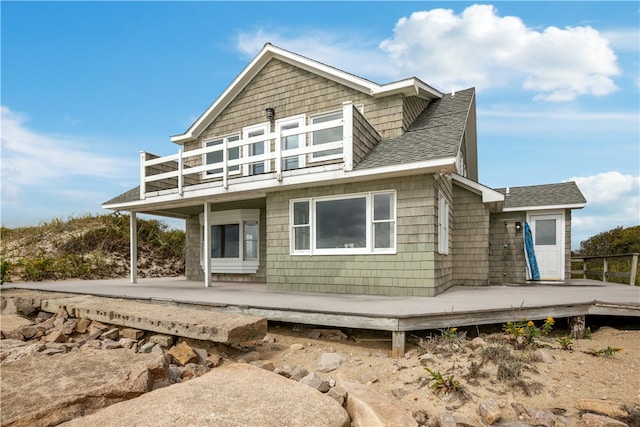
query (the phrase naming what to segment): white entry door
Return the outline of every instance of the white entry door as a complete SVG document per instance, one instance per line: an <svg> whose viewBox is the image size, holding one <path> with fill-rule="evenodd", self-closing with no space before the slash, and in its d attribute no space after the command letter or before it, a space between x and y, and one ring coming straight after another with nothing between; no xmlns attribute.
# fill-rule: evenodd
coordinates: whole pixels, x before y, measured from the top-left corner
<svg viewBox="0 0 640 427"><path fill-rule="evenodd" d="M540 280L564 280L564 221L562 213L545 214L528 214L529 222L533 236L534 248L535 253L540 275Z"/></svg>

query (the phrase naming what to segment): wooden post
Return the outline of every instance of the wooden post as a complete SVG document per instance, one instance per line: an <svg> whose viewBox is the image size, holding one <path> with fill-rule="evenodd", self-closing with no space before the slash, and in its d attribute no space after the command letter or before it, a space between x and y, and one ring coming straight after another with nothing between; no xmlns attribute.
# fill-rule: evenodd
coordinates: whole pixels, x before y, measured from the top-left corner
<svg viewBox="0 0 640 427"><path fill-rule="evenodd" d="M203 249L204 273L204 283L205 287L211 287L211 236L210 213L210 203L205 201L204 206L204 240Z"/></svg>
<svg viewBox="0 0 640 427"><path fill-rule="evenodd" d="M603 282L607 282L608 263L606 257L604 257L603 260L603 278Z"/></svg>
<svg viewBox="0 0 640 427"><path fill-rule="evenodd" d="M571 317L567 320L569 320L569 327L573 339L583 339L586 325L586 320L585 316L577 316L575 317Z"/></svg>
<svg viewBox="0 0 640 427"><path fill-rule="evenodd" d="M178 150L178 191L180 195L183 195L183 188L184 182L183 167L184 163L183 154L183 150L182 148Z"/></svg>
<svg viewBox="0 0 640 427"><path fill-rule="evenodd" d="M137 283L137 219L135 211L131 211L130 214L130 282L133 284Z"/></svg>
<svg viewBox="0 0 640 427"><path fill-rule="evenodd" d="M638 253L634 253L632 256L632 262L630 274L630 282L629 282L631 286L635 286L636 278L637 274L638 260Z"/></svg>
<svg viewBox="0 0 640 427"><path fill-rule="evenodd" d="M583 279L587 279L587 262L586 258L584 258L582 259L583 269Z"/></svg>
<svg viewBox="0 0 640 427"><path fill-rule="evenodd" d="M405 331L392 331L392 358L400 358L404 356L405 350Z"/></svg>

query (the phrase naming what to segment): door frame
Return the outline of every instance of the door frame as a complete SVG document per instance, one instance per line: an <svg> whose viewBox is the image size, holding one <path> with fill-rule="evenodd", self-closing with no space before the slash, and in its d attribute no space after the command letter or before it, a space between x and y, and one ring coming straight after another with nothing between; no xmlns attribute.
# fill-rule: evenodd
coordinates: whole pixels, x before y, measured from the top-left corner
<svg viewBox="0 0 640 427"><path fill-rule="evenodd" d="M545 216L557 216L560 218L559 225L559 236L556 236L560 249L559 253L560 259L559 267L560 269L560 279L546 279L542 277L540 280L554 280L565 281L565 272L566 244L565 240L566 230L566 215L564 210L535 210L535 211L526 211L526 220L529 224L535 237L535 232L534 225L532 221L532 217ZM540 264L539 260L537 264Z"/></svg>

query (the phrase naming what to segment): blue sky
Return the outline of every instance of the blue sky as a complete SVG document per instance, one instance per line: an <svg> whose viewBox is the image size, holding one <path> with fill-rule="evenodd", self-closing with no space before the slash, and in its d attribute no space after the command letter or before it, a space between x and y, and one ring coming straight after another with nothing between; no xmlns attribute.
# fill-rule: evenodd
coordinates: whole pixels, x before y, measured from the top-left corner
<svg viewBox="0 0 640 427"><path fill-rule="evenodd" d="M382 84L414 76L445 92L476 86L480 182L491 187L522 186L575 180L588 200L587 208L573 212L573 245L603 230L640 224L640 56L639 37L640 7L638 2L106 2L1 2L1 37L2 225L10 227L33 225L52 219L101 212L101 203L138 184L138 152L142 150L165 156L178 150L168 137L184 132L268 42Z"/></svg>

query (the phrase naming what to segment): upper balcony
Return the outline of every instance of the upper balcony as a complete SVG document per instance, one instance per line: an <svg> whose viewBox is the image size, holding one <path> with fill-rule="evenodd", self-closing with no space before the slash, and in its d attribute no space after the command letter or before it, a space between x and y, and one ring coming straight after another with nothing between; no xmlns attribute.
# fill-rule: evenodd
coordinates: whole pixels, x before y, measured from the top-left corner
<svg viewBox="0 0 640 427"><path fill-rule="evenodd" d="M161 157L141 151L140 190L140 199L171 194L183 194L189 191L220 187L226 191L234 191L234 184L271 181L273 187L285 181L290 177L334 170L352 170L355 162L359 161L381 139L351 102L344 102L342 109L314 116L308 120L304 115L296 116L249 126L234 134L203 140L203 147L195 150L179 150L177 154Z"/></svg>

